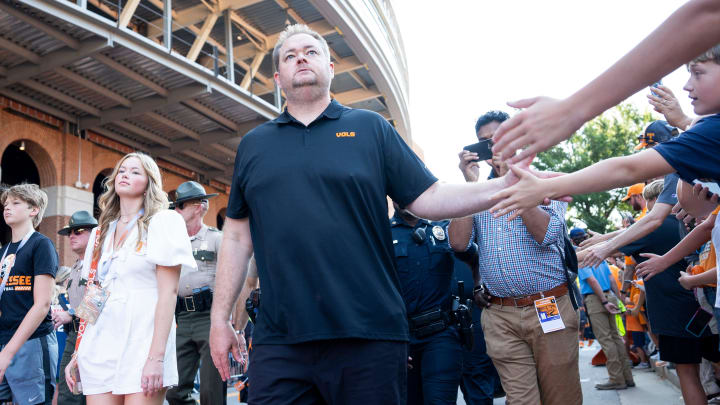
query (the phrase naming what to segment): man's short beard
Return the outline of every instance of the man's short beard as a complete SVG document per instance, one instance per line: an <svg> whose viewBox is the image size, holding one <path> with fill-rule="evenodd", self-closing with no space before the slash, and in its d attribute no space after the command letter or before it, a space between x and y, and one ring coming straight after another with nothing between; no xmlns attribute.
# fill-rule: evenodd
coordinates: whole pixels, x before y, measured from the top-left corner
<svg viewBox="0 0 720 405"><path fill-rule="evenodd" d="M293 89L296 89L304 87L308 87L317 86L318 82L317 78L313 78L312 80L303 80L299 82L292 81L292 85Z"/></svg>

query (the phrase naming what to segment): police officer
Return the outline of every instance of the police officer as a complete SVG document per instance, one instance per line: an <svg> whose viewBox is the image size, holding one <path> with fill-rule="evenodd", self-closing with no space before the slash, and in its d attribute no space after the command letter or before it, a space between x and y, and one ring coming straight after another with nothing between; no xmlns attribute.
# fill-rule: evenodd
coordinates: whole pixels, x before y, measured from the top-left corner
<svg viewBox="0 0 720 405"><path fill-rule="evenodd" d="M411 359L408 373L407 404L455 404L461 378L462 360L462 349L458 331L451 323L452 296L450 292L454 265L454 255L447 237L447 222L432 222L418 218L394 203L395 215L390 220L397 267L399 276L402 294L409 320L410 334L409 354Z"/></svg>
<svg viewBox="0 0 720 405"><path fill-rule="evenodd" d="M78 211L73 213L67 226L59 230L58 234L68 237L71 249L77 258L64 285L65 292L58 297L63 310L53 312L52 316L55 329L62 325L67 336L60 366L60 374L59 381L65 382L65 369L70 360L75 349L79 319L75 314L85 292L86 280L81 277L83 263L83 259L92 229L98 225L97 221L88 211ZM65 383L60 383L58 389L58 404L64 405L85 404L85 398L82 394L74 396Z"/></svg>
<svg viewBox="0 0 720 405"><path fill-rule="evenodd" d="M166 399L172 405L195 405L196 401L192 398L195 376L200 366L200 402L204 405L226 404L226 384L221 378L211 359L209 343L210 313L214 289L217 257L223 234L216 228L205 225L202 220L208 211L209 199L215 197L217 193L207 194L203 186L193 180L181 184L177 189L174 208L185 220L193 251L197 264L197 271L182 266L178 290L178 301L176 309L177 328L176 335L177 360L179 379L178 386L168 391Z"/></svg>
<svg viewBox="0 0 720 405"><path fill-rule="evenodd" d="M473 332L474 343L471 349L463 348L462 375L460 387L463 394L464 400L467 405L492 405L494 398L505 396L499 376L487 352L481 321L482 307L474 302L472 314ZM454 273L451 291L453 295L472 297L476 278L479 278L479 271L477 267L478 259L477 253L473 254L463 255L456 253ZM458 281L462 281L464 290L461 294L458 290Z"/></svg>

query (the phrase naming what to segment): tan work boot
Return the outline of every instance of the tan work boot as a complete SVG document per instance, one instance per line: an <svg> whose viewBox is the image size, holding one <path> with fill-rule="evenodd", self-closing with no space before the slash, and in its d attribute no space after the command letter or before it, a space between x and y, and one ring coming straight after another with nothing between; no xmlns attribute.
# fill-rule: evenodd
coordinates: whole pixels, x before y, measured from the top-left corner
<svg viewBox="0 0 720 405"><path fill-rule="evenodd" d="M597 384L596 383L595 388L599 390L622 390L627 388L627 385L624 383L618 383L608 382L606 383Z"/></svg>

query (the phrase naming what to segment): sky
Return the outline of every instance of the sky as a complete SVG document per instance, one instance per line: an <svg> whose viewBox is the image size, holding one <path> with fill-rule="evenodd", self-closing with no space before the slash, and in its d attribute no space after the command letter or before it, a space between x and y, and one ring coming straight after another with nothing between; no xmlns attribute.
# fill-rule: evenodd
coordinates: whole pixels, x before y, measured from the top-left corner
<svg viewBox="0 0 720 405"><path fill-rule="evenodd" d="M556 0L547 2L524 0L481 1L473 0L446 0L442 1L392 0L405 48L409 73L409 103L411 134L413 141L422 148L427 166L441 180L452 182L464 181L458 167L458 153L463 146L476 142L473 125L478 117L490 109L500 109L512 114L514 110L506 105L507 101L542 95L559 98L567 97L596 77L635 46L685 1L674 0L609 0L598 2ZM689 77L684 65L662 80L675 93L687 115L694 116L686 92L681 89ZM644 90L627 100L641 109L652 110ZM484 163L483 172L490 172Z"/></svg>

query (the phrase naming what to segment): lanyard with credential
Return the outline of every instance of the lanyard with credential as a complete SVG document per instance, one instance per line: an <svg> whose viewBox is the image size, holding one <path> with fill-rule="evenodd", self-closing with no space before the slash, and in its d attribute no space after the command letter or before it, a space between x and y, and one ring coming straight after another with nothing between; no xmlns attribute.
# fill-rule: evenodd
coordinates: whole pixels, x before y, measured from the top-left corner
<svg viewBox="0 0 720 405"><path fill-rule="evenodd" d="M0 266L4 266L0 271L0 277L3 279L0 283L0 297L2 297L3 292L8 279L11 268L5 269L5 260L8 250L9 252L10 243L8 243L3 253L2 258L0 258ZM17 255L30 238L35 231L31 229L25 236L21 241L15 253L15 258Z"/></svg>
<svg viewBox="0 0 720 405"><path fill-rule="evenodd" d="M99 259L102 254L98 254L97 257L92 260L87 282L88 286L95 283ZM144 209L141 209L130 223L129 222L119 240L118 247L122 244L127 236L131 228L135 225L137 221L144 213ZM79 324L75 347L75 352L77 352L85 330L87 322L85 319L81 319ZM101 231L97 230L93 250L94 251L99 248ZM103 264L103 271L106 272L112 261L112 256ZM116 230L117 221L111 226L110 233L112 236ZM114 246L115 242L111 241Z"/></svg>

